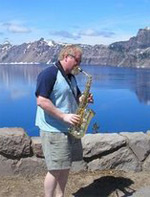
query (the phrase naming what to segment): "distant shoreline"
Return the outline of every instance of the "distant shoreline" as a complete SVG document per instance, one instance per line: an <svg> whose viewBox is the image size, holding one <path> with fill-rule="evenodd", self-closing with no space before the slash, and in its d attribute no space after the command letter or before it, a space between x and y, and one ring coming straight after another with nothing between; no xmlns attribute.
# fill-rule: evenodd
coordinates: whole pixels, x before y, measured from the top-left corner
<svg viewBox="0 0 150 197"><path fill-rule="evenodd" d="M6 62L4 63L0 62L0 65L35 65L46 64L44 65L49 64L49 65L52 64L54 63L48 63L50 62L45 63L37 62L9 62L11 63ZM141 69L150 69L149 67L143 66L129 67L131 66L121 66L115 65L117 66L111 65L113 66L109 65L105 65L91 64L85 64L83 65L87 65L91 66L89 65L101 66L102 68L102 66L106 67L107 66L111 67L126 68Z"/></svg>
<svg viewBox="0 0 150 197"><path fill-rule="evenodd" d="M12 62L8 63L0 63L0 65L6 64L5 65L11 64L13 65L16 64L20 64L18 65L23 64L40 64L42 63L34 62Z"/></svg>

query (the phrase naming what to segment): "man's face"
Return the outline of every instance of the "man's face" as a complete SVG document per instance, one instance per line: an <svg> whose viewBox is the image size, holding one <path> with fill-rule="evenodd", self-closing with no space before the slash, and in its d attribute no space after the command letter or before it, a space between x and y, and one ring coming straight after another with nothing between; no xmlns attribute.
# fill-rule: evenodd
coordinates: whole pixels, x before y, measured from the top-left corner
<svg viewBox="0 0 150 197"><path fill-rule="evenodd" d="M76 66L80 65L81 59L81 55L78 51L78 53L75 53L75 55L69 54L66 56L66 60L67 62L66 67L68 72L70 73Z"/></svg>

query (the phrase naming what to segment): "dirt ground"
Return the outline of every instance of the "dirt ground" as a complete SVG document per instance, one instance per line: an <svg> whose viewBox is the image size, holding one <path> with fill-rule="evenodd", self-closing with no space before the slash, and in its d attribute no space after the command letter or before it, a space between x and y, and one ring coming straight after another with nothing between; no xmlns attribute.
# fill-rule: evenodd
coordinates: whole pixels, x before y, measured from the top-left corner
<svg viewBox="0 0 150 197"><path fill-rule="evenodd" d="M69 178L66 189L65 197L116 197L131 196L136 190L145 186L150 186L150 176L148 172L137 172L139 173L116 171L97 171L95 172L70 173ZM0 177L0 197L44 197L43 186L44 175L39 175L37 176L28 176L24 177L22 176Z"/></svg>

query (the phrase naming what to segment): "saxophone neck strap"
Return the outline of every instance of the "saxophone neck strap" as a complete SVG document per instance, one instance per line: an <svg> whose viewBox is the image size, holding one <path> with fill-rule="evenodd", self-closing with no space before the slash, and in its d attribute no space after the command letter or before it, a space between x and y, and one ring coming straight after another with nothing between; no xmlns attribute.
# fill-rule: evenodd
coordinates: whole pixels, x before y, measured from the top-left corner
<svg viewBox="0 0 150 197"><path fill-rule="evenodd" d="M61 73L63 77L64 77L70 88L74 97L77 102L78 103L79 103L78 99L75 93L71 84L71 80L69 79L62 66L60 62L59 61L55 63L55 65ZM74 77L72 74L71 77Z"/></svg>

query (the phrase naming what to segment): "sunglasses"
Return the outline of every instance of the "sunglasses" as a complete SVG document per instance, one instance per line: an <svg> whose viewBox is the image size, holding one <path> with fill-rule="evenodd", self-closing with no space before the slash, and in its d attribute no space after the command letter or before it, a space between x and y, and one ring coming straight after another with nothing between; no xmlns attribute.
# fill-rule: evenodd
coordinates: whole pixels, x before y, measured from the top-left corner
<svg viewBox="0 0 150 197"><path fill-rule="evenodd" d="M80 64L81 63L81 59L75 58L77 57L71 54L68 54L68 56L70 56L74 58L76 62Z"/></svg>

